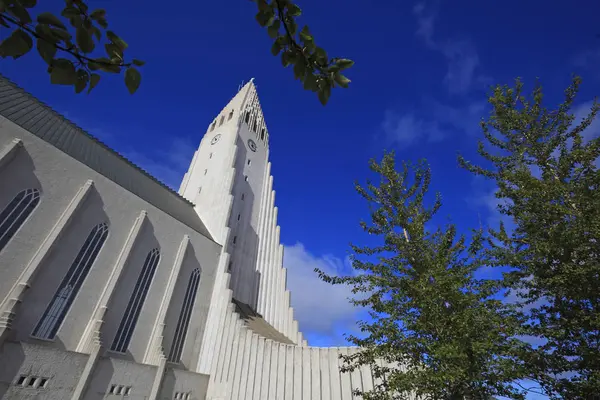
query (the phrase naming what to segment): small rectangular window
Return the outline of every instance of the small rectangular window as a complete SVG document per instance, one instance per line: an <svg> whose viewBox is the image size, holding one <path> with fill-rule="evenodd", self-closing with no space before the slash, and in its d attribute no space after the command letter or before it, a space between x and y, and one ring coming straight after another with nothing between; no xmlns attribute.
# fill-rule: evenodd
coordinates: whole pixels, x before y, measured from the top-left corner
<svg viewBox="0 0 600 400"><path fill-rule="evenodd" d="M204 170L204 175L207 175L207 169Z"/></svg>
<svg viewBox="0 0 600 400"><path fill-rule="evenodd" d="M238 222L241 218L241 214L238 214L237 218Z"/></svg>
<svg viewBox="0 0 600 400"><path fill-rule="evenodd" d="M198 192L198 194L200 194L202 190L202 187L199 187Z"/></svg>
<svg viewBox="0 0 600 400"><path fill-rule="evenodd" d="M131 387L126 387L123 393L124 396L129 396L131 392Z"/></svg>
<svg viewBox="0 0 600 400"><path fill-rule="evenodd" d="M246 174L245 179L246 183L248 181L248 177Z"/></svg>
<svg viewBox="0 0 600 400"><path fill-rule="evenodd" d="M243 193L241 196L241 200L244 200L245 196Z"/></svg>
<svg viewBox="0 0 600 400"><path fill-rule="evenodd" d="M228 265L228 272L231 272L233 263L233 261L230 261Z"/></svg>
<svg viewBox="0 0 600 400"><path fill-rule="evenodd" d="M232 119L234 112L232 109L228 117L228 121Z"/></svg>
<svg viewBox="0 0 600 400"><path fill-rule="evenodd" d="M216 125L216 121L214 122L213 123L210 128L210 131L213 131L214 130Z"/></svg>
<svg viewBox="0 0 600 400"><path fill-rule="evenodd" d="M234 236L233 240L233 244L236 244L237 238L237 236Z"/></svg>
<svg viewBox="0 0 600 400"><path fill-rule="evenodd" d="M249 159L248 158L247 165L251 165L251 160Z"/></svg>
<svg viewBox="0 0 600 400"><path fill-rule="evenodd" d="M41 378L39 384L38 388L39 387L44 388L46 385L48 381L48 379L46 378Z"/></svg>
<svg viewBox="0 0 600 400"><path fill-rule="evenodd" d="M26 380L26 376L20 376L18 380L17 381L17 385L22 385L20 386L24 385L24 384Z"/></svg>
<svg viewBox="0 0 600 400"><path fill-rule="evenodd" d="M36 381L36 377L30 377L27 384L29 386L34 386L34 385Z"/></svg>

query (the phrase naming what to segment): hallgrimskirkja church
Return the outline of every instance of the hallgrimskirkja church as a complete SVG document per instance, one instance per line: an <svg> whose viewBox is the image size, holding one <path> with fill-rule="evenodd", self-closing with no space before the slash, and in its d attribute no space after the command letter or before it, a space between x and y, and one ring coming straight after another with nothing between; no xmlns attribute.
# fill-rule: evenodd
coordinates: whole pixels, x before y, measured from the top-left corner
<svg viewBox="0 0 600 400"><path fill-rule="evenodd" d="M286 280L269 149L269 134L253 80L244 85L207 127L177 193L4 77L0 77L0 399L77 400L116 399L147 400L352 400L354 388L370 389L378 381L367 366L350 373L340 373L339 355L355 351L352 347L322 348L308 346L295 319Z"/></svg>

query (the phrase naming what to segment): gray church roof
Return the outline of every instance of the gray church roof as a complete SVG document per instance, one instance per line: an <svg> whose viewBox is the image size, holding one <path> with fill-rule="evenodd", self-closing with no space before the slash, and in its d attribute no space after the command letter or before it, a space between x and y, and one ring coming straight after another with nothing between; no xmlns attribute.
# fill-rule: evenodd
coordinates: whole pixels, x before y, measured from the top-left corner
<svg viewBox="0 0 600 400"><path fill-rule="evenodd" d="M0 114L14 123L35 135L109 179L208 238L214 240L196 212L193 204L112 149L18 86L7 78L0 74Z"/></svg>

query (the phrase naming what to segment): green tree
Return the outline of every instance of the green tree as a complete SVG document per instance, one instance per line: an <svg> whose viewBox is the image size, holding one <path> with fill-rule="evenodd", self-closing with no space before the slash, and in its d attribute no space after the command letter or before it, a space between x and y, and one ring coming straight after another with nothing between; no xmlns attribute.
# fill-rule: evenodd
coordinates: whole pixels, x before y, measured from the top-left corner
<svg viewBox="0 0 600 400"><path fill-rule="evenodd" d="M371 318L370 322L362 321L359 325L364 337L349 335L348 340L362 349L356 355L344 356L342 371L351 371L361 365L370 365L379 381L373 391L355 393L366 399L407 399L407 392L416 393L420 399L444 400L487 399L499 395L521 400L525 391L512 384L526 375L516 356L530 346L517 339L522 321L515 307L493 298L501 289L501 281L476 279L475 272L483 266L484 232L474 231L471 239L458 235L454 224L431 231L426 227L441 206L440 196L428 207L425 200L430 183L430 170L424 161L413 167L405 163L400 173L396 169L394 153L386 153L380 163L371 160L370 169L381 176L379 186L368 181L365 188L356 183L356 190L368 202L371 213L371 223L361 222L362 230L378 239L378 245L361 247L352 244L354 273L344 276L330 276L316 269L322 280L334 284L350 285L355 296L351 303L367 309Z"/></svg>
<svg viewBox="0 0 600 400"><path fill-rule="evenodd" d="M129 47L125 41L109 29L105 9L90 10L84 0L65 0L65 6L61 13L62 19L48 12L40 12L34 20L30 13L37 5L37 0L0 0L0 24L13 32L0 43L0 57L16 59L28 53L35 46L39 54L48 65L48 73L53 84L74 86L76 93L81 93L87 88L88 93L97 85L101 77L100 73L124 73L125 83L130 93L135 93L141 84L141 75L138 69L145 62L135 59L126 62L124 51ZM341 73L354 64L351 60L340 58L329 58L324 50L316 45L308 26L298 29L297 19L302 13L300 7L288 0L253 0L259 8L255 18L261 26L266 27L269 35L273 40L272 55L280 55L283 66L293 65L294 76L302 82L305 89L315 92L322 104L326 105L333 87L347 88L351 81ZM105 54L98 56L92 54L101 46Z"/></svg>
<svg viewBox="0 0 600 400"><path fill-rule="evenodd" d="M506 275L507 282L531 308L527 325L529 333L544 343L524 356L528 368L553 398L578 399L592 399L600 393L600 172L598 168L600 153L600 137L590 138L588 130L600 108L595 100L588 115L577 124L571 109L582 80L576 76L565 93L565 101L555 109L544 108L542 87L537 83L531 95L524 94L522 81L517 80L514 87L497 86L489 99L492 109L491 117L482 123L485 140L479 143L479 153L487 162L485 167L475 165L459 157L460 165L474 173L488 178L498 186L496 197L507 200L499 210L516 225L509 233L502 225L491 233L496 239L489 255L489 264L511 266L514 270Z"/></svg>

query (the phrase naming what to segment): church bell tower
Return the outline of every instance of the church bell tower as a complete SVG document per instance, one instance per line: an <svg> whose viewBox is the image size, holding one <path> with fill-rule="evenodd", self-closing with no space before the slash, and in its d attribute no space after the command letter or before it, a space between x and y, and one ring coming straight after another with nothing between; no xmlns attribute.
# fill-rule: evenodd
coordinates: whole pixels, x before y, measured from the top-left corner
<svg viewBox="0 0 600 400"><path fill-rule="evenodd" d="M290 304L290 293L286 289L286 271L283 267L283 247L280 243L280 229L277 225L277 211L269 158L269 135L253 78L236 94L208 126L178 192L194 204L197 212L216 241L224 246L225 251L231 255L227 270L231 274L230 285L234 299L246 304L262 315L265 320L285 335L295 339L298 331Z"/></svg>

